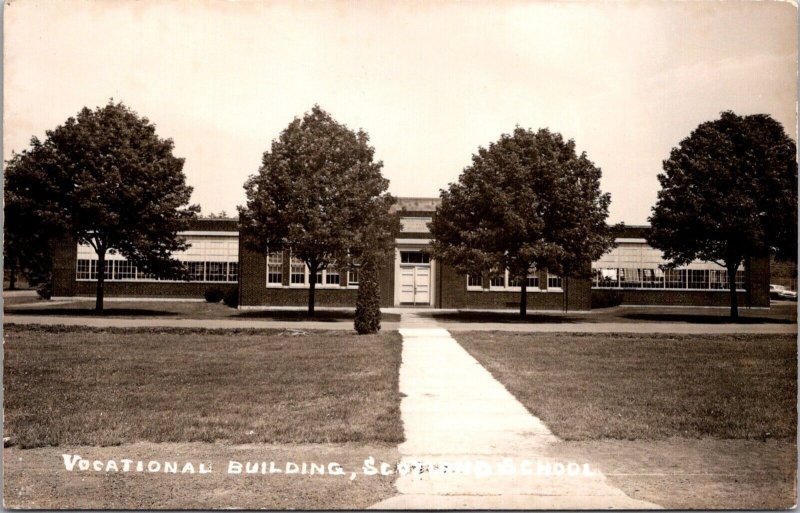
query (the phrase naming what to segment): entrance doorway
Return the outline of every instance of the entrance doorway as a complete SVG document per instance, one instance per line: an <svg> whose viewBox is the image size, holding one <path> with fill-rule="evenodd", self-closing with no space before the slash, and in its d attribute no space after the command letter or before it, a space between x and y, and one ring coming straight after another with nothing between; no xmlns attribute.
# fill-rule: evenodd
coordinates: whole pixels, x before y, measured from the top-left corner
<svg viewBox="0 0 800 513"><path fill-rule="evenodd" d="M399 303L402 305L431 305L431 293L430 289L431 279L431 266L429 256L419 251L400 251L400 267L399 272L400 278Z"/></svg>

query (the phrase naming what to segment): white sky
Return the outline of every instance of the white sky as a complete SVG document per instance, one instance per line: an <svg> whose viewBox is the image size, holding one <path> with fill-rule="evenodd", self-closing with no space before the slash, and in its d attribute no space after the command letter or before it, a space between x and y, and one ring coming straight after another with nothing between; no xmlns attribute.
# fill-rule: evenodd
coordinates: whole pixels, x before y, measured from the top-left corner
<svg viewBox="0 0 800 513"><path fill-rule="evenodd" d="M4 9L4 158L27 147L32 134L40 137L85 106L93 108L114 97L155 122L160 136L175 140L175 154L186 158L185 174L204 213L235 210L244 200L243 181L258 170L262 153L295 116L300 116L315 103L352 128L365 128L391 182L390 191L398 196L435 196L469 164L472 153L516 127L547 127L573 139L603 171L602 189L612 193L611 222L644 223L655 200L662 160L694 127L730 108L739 114L769 113L796 138L797 12L792 4L781 2L687 2L567 3L512 1L488 3L356 1L307 2L148 0L85 1L15 0Z"/></svg>

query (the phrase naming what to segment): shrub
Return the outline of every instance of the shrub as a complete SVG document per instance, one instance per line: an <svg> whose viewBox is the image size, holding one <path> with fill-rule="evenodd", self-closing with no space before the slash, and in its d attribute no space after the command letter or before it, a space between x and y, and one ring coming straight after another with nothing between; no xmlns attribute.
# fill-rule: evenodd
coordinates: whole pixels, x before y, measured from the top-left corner
<svg viewBox="0 0 800 513"><path fill-rule="evenodd" d="M224 304L232 308L238 308L239 292L238 286L226 290L223 300Z"/></svg>
<svg viewBox="0 0 800 513"><path fill-rule="evenodd" d="M52 290L51 283L47 282L42 282L37 286L36 291L38 296L43 299L48 300L52 297Z"/></svg>
<svg viewBox="0 0 800 513"><path fill-rule="evenodd" d="M372 334L377 333L380 329L380 322L381 318L380 307L380 291L378 281L378 276L377 267L374 262L370 263L365 262L359 270L359 283L357 295L354 327L358 334Z"/></svg>
<svg viewBox="0 0 800 513"><path fill-rule="evenodd" d="M621 292L614 290L592 290L591 299L591 307L592 309L613 307L621 305L623 301L623 296Z"/></svg>
<svg viewBox="0 0 800 513"><path fill-rule="evenodd" d="M219 303L224 297L225 293L220 287L216 286L209 286L205 291L205 300L210 303Z"/></svg>

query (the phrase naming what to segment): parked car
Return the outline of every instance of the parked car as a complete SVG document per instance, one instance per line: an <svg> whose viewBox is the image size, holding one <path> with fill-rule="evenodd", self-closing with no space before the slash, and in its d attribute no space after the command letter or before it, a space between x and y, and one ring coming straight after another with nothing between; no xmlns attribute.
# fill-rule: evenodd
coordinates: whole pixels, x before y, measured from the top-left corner
<svg viewBox="0 0 800 513"><path fill-rule="evenodd" d="M788 290L785 286L773 284L770 284L770 299L797 300L797 292L795 291Z"/></svg>

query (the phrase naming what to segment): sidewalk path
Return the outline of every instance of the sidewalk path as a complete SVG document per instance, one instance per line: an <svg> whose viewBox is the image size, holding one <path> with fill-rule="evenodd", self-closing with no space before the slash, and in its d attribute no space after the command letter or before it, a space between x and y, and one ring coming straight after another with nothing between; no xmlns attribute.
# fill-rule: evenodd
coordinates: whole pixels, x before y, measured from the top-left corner
<svg viewBox="0 0 800 513"><path fill-rule="evenodd" d="M599 509L616 508L645 509L658 508L655 504L632 499L613 486L588 462L573 462L582 465L588 463L594 475L586 476L536 475L539 468L558 472L558 465L566 465L571 462L558 459L549 448L559 441L540 420L532 415L442 328L423 326L423 321L406 322L405 315L400 330L403 340L402 364L400 371L401 411L407 441L399 446L402 462L412 465L417 462L428 463L472 464L472 472L438 474L435 469L401 475L396 482L399 495L374 505L373 509ZM498 475L498 465L508 457L518 466L524 459L531 462L533 475ZM485 475L486 465L492 466L492 475Z"/></svg>

